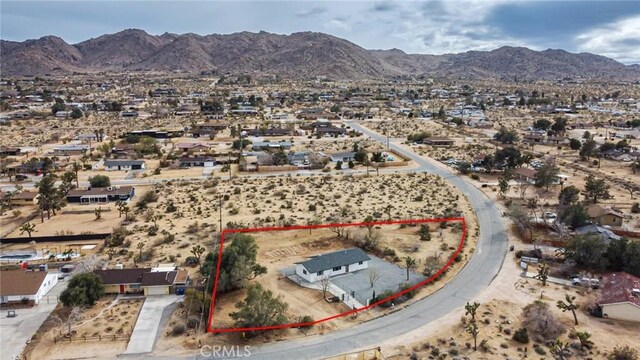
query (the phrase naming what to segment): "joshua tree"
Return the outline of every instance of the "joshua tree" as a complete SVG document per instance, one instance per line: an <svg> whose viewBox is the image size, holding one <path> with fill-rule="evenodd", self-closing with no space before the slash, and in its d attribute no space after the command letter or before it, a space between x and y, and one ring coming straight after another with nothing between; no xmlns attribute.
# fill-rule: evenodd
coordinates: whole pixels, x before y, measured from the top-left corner
<svg viewBox="0 0 640 360"><path fill-rule="evenodd" d="M201 257L206 250L205 249L205 248L200 245L195 245L191 250L191 252L197 259L198 264L202 263L200 261Z"/></svg>
<svg viewBox="0 0 640 360"><path fill-rule="evenodd" d="M99 207L94 210L95 218L96 221L101 219L103 210L101 207Z"/></svg>
<svg viewBox="0 0 640 360"><path fill-rule="evenodd" d="M471 322L475 322L475 317L478 309L480 305L481 304L477 302L471 303L467 302L465 306L465 315L467 315L471 316Z"/></svg>
<svg viewBox="0 0 640 360"><path fill-rule="evenodd" d="M538 274L533 278L540 280L542 283L542 287L546 286L547 280L549 276L549 268L547 264L543 263L538 269Z"/></svg>
<svg viewBox="0 0 640 360"><path fill-rule="evenodd" d="M113 256L116 255L117 251L113 248L111 247L106 250L106 254L108 255L110 261L111 259L112 261Z"/></svg>
<svg viewBox="0 0 640 360"><path fill-rule="evenodd" d="M477 349L477 337L479 333L479 329L475 322L473 323L472 323L466 327L466 332L472 335L474 342L474 351L478 350Z"/></svg>
<svg viewBox="0 0 640 360"><path fill-rule="evenodd" d="M416 266L416 260L408 256L404 258L404 259L406 271L407 281L409 281L410 271L410 270Z"/></svg>
<svg viewBox="0 0 640 360"><path fill-rule="evenodd" d="M144 244L145 243L141 242L136 245L137 249L139 249L139 259L142 260L142 249L144 248Z"/></svg>
<svg viewBox="0 0 640 360"><path fill-rule="evenodd" d="M578 321L576 311L579 307L579 305L574 303L574 302L576 298L575 296L571 296L568 294L566 294L565 299L565 301L559 300L557 302L557 307L563 311L563 312L570 311L572 312L574 319L575 325L578 325Z"/></svg>
<svg viewBox="0 0 640 360"><path fill-rule="evenodd" d="M570 344L559 339L555 339L557 340L551 345L550 350L553 355L559 360L564 360L567 352L569 350Z"/></svg>
<svg viewBox="0 0 640 360"><path fill-rule="evenodd" d="M128 208L127 203L121 200L117 200L119 201L116 201L115 205L119 213L119 216L120 218L123 213L126 213L125 208Z"/></svg>
<svg viewBox="0 0 640 360"><path fill-rule="evenodd" d="M35 232L35 224L30 222L29 222L22 224L19 229L21 234L25 233L26 232L27 233L29 238L31 238L32 234L32 232Z"/></svg>
<svg viewBox="0 0 640 360"><path fill-rule="evenodd" d="M588 349L592 347L594 343L589 339L591 338L591 334L590 333L585 331L581 332L573 332L580 342L580 344L581 348L585 348Z"/></svg>

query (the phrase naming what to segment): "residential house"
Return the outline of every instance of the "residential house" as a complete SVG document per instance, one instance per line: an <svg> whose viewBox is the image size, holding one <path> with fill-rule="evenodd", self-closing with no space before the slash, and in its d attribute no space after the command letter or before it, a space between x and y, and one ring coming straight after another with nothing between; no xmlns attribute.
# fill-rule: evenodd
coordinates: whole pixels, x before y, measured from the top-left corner
<svg viewBox="0 0 640 360"><path fill-rule="evenodd" d="M612 240L618 240L622 238L610 230L601 226L592 224L591 225L587 225L576 228L575 231L578 234L586 234L599 237L607 244Z"/></svg>
<svg viewBox="0 0 640 360"><path fill-rule="evenodd" d="M109 171L126 170L124 171L135 170L145 170L145 160L134 160L108 159L104 161L104 170Z"/></svg>
<svg viewBox="0 0 640 360"><path fill-rule="evenodd" d="M256 142L252 143L252 149L255 150L287 150L291 149L292 145L290 142L286 141L281 141L283 142Z"/></svg>
<svg viewBox="0 0 640 360"><path fill-rule="evenodd" d="M435 138L425 138L423 141L424 144L426 144L430 145L434 147L445 147L454 145L454 141L453 139L437 137L433 137Z"/></svg>
<svg viewBox="0 0 640 360"><path fill-rule="evenodd" d="M611 319L627 321L640 322L640 278L624 272L617 272L604 275L601 283L600 296L597 302L598 307L604 317Z"/></svg>
<svg viewBox="0 0 640 360"><path fill-rule="evenodd" d="M215 166L216 163L214 157L202 156L196 156L194 157L184 157L179 159L179 163L181 168L196 167L210 167Z"/></svg>
<svg viewBox="0 0 640 360"><path fill-rule="evenodd" d="M288 162L293 165L299 166L304 165L309 165L310 163L310 159L311 153L308 151L298 151L296 152L292 152L288 154L287 155Z"/></svg>
<svg viewBox="0 0 640 360"><path fill-rule="evenodd" d="M128 202L135 196L135 188L131 186L114 186L112 187L98 187L86 189L74 189L70 191L66 197L67 203L91 204L102 203L106 203L114 201L123 201Z"/></svg>
<svg viewBox="0 0 640 360"><path fill-rule="evenodd" d="M0 304L26 304L33 305L38 304L47 293L57 284L58 280L57 274L44 271L36 271L20 269L18 270L6 270L0 271Z"/></svg>
<svg viewBox="0 0 640 360"><path fill-rule="evenodd" d="M592 222L592 223L603 226L621 226L624 220L624 214L620 212L609 207L604 207L598 204L594 204L586 208L588 215Z"/></svg>
<svg viewBox="0 0 640 360"><path fill-rule="evenodd" d="M23 191L16 194L11 197L10 202L11 206L22 206L37 205L40 194L34 191Z"/></svg>
<svg viewBox="0 0 640 360"><path fill-rule="evenodd" d="M188 272L184 270L178 270L174 268L140 268L118 269L96 270L94 272L102 281L104 288L106 294L144 294L145 296L152 295L177 294L184 294L184 290L189 282Z"/></svg>
<svg viewBox="0 0 640 360"><path fill-rule="evenodd" d="M523 167L521 167L516 169L513 173L514 176L516 180L522 183L533 183L535 180L537 171L535 169Z"/></svg>
<svg viewBox="0 0 640 360"><path fill-rule="evenodd" d="M59 146L53 148L53 154L57 156L66 156L81 155L87 153L90 149L89 145L75 144L67 144Z"/></svg>
<svg viewBox="0 0 640 360"><path fill-rule="evenodd" d="M21 149L16 147L0 147L0 156L16 156L20 155Z"/></svg>
<svg viewBox="0 0 640 360"><path fill-rule="evenodd" d="M208 150L209 150L209 146L206 145L201 143L179 143L175 145L175 147L183 152L190 152L195 153L204 152Z"/></svg>
<svg viewBox="0 0 640 360"><path fill-rule="evenodd" d="M325 127L320 127L316 128L316 133L321 135L324 136L333 136L344 135L348 132L345 128L341 128L332 126L329 126Z"/></svg>
<svg viewBox="0 0 640 360"><path fill-rule="evenodd" d="M346 163L350 161L353 161L355 154L355 152L350 151L352 152L343 152L332 154L330 156L331 161L334 162L343 161L341 162Z"/></svg>
<svg viewBox="0 0 640 360"><path fill-rule="evenodd" d="M327 278L360 270L367 268L370 258L364 251L359 248L350 248L352 249L342 250L312 257L308 260L296 264L296 274L305 280L311 283Z"/></svg>

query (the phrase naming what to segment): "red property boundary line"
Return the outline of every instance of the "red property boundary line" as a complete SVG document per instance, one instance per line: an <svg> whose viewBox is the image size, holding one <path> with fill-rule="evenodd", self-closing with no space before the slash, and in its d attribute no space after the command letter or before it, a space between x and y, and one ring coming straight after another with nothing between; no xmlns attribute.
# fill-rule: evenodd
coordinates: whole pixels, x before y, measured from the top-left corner
<svg viewBox="0 0 640 360"><path fill-rule="evenodd" d="M459 217L455 218L445 218L387 221L334 224L306 225L283 227L250 228L234 229L226 229L221 232L220 246L218 252L218 259L222 259L223 247L226 234L258 232L312 229L342 227L355 227L375 225L411 224L462 221L462 235L460 241L456 250L448 260L446 264L433 275L407 289L363 307L355 309L325 318L309 322L267 326L240 328L212 328L218 281L220 271L221 261L217 263L215 279L209 312L207 331L213 333L240 332L263 330L270 330L311 326L320 323L325 322L372 308L380 304L399 297L407 293L425 285L435 280L452 265L456 257L462 251L467 232L465 217Z"/></svg>

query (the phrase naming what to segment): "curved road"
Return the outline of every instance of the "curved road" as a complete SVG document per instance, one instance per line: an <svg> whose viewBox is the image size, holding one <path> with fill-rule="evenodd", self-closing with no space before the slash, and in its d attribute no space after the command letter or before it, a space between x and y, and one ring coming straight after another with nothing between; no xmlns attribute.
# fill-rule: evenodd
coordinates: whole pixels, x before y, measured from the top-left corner
<svg viewBox="0 0 640 360"><path fill-rule="evenodd" d="M476 213L480 229L480 237L474 253L467 265L461 270L459 274L441 289L430 296L415 303L402 310L359 325L325 335L252 347L251 358L272 360L287 359L317 359L349 352L360 349L375 347L391 338L401 336L443 316L455 309L462 307L490 284L499 271L507 253L507 239L500 212L489 198L476 188L448 170L435 165L414 153L392 143L392 149L416 162L422 171L439 175L458 188L465 194ZM351 127L386 145L386 138L356 123L348 123Z"/></svg>

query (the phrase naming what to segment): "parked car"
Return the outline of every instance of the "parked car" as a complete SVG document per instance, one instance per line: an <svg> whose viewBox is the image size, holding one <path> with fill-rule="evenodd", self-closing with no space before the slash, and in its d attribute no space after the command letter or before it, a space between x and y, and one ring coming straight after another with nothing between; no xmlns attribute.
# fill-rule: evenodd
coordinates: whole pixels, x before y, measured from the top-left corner
<svg viewBox="0 0 640 360"><path fill-rule="evenodd" d="M14 177L16 181L24 181L28 179L28 176L21 174L16 174L18 175L14 175L16 176Z"/></svg>

